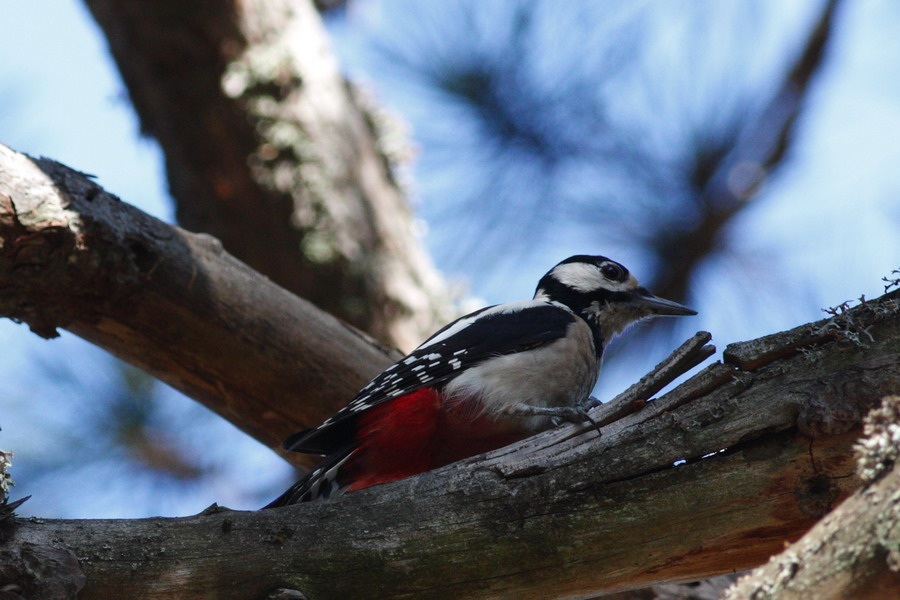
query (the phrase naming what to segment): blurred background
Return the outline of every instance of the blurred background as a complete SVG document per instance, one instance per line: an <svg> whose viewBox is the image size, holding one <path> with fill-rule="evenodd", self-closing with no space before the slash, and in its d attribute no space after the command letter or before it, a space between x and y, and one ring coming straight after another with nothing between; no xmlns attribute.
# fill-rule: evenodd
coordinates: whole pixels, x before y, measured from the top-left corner
<svg viewBox="0 0 900 600"><path fill-rule="evenodd" d="M612 346L596 395L607 400L641 375L696 329L710 330L718 347L822 318L821 308L883 293L882 278L900 265L900 199L900 5L889 0L854 2L756 0L615 2L354 0L319 5L346 76L388 112L404 162L400 170L429 252L444 275L480 305L530 297L537 279L554 263L574 253L600 253L625 263L654 293L687 303L700 312L699 317L642 325ZM295 475L286 463L209 411L72 335L46 342L6 319L0 325L0 448L13 451L14 497L34 495L18 512L49 517L129 517L194 514L214 501L236 509L257 508L279 493ZM139 133L139 126L100 32L80 1L58 0L29 3L0 0L6 30L0 44L0 141L22 152L47 156L94 175L106 189L167 222L175 222L159 148Z"/></svg>

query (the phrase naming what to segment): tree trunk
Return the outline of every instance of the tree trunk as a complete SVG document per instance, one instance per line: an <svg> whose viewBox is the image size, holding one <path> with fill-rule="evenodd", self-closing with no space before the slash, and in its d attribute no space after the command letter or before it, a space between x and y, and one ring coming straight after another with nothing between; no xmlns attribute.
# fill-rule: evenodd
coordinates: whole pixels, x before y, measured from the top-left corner
<svg viewBox="0 0 900 600"><path fill-rule="evenodd" d="M230 253L290 291L389 344L409 350L449 315L449 295L414 231L412 215L397 184L377 125L385 119L365 108L358 95L341 77L319 16L308 0L268 0L184 2L180 0L85 0L107 39L145 133L157 138L164 152L170 187L182 226L218 237Z"/></svg>

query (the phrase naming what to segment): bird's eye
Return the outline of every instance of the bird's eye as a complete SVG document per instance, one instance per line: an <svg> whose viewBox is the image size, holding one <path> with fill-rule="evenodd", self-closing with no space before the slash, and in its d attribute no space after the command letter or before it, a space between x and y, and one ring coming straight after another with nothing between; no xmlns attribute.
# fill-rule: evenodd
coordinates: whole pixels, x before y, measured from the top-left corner
<svg viewBox="0 0 900 600"><path fill-rule="evenodd" d="M625 280L627 275L623 267L615 263L607 262L600 267L601 272L607 279L619 282Z"/></svg>

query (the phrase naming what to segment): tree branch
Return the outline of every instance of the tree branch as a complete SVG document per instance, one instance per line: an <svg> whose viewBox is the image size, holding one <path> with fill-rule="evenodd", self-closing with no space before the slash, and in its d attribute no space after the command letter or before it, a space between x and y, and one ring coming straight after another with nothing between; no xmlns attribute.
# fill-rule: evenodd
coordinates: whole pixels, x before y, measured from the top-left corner
<svg viewBox="0 0 900 600"><path fill-rule="evenodd" d="M57 327L65 328L143 369L199 401L268 446L278 449L286 435L322 420L346 402L369 379L397 358L358 332L272 283L222 250L216 239L166 225L107 193L83 175L48 159L33 159L0 145L0 315L27 323L39 336L54 337ZM302 456L289 452L289 459L300 464Z"/></svg>
<svg viewBox="0 0 900 600"><path fill-rule="evenodd" d="M641 587L660 581L690 580L752 567L803 533L836 502L856 487L850 452L863 415L882 396L900 391L900 291L828 319L725 350L726 363L712 365L672 391L604 428L601 438L590 427L564 426L479 458L475 457L414 478L360 491L332 502L313 503L250 513L211 510L192 518L125 521L24 520L5 530L4 552L13 555L20 549L49 547L73 553L88 580L79 598L131 597L136 598L260 598L279 587L297 590L310 598L391 598L427 595L434 598L566 597ZM865 345L856 335L865 331Z"/></svg>

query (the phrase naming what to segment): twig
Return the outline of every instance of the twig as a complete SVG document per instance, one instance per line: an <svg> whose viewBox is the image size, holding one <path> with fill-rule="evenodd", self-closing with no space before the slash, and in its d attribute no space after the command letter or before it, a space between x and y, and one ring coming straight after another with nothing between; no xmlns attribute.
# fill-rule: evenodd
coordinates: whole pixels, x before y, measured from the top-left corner
<svg viewBox="0 0 900 600"><path fill-rule="evenodd" d="M715 346L707 345L712 337L709 332L701 331L686 341L640 380L608 402L597 407L590 411L590 415L596 425L601 427L626 416L641 408L651 397L677 378L702 362L717 351Z"/></svg>
<svg viewBox="0 0 900 600"><path fill-rule="evenodd" d="M31 498L31 494L15 501L9 502L0 502L0 522L1 522L10 517L14 516L14 510Z"/></svg>

